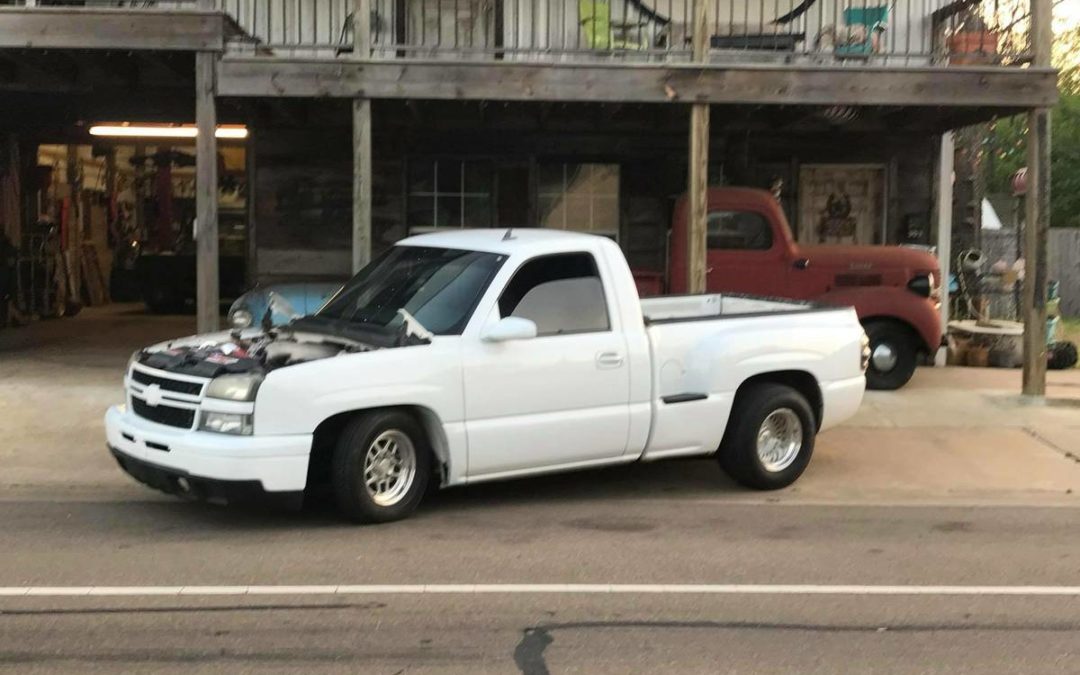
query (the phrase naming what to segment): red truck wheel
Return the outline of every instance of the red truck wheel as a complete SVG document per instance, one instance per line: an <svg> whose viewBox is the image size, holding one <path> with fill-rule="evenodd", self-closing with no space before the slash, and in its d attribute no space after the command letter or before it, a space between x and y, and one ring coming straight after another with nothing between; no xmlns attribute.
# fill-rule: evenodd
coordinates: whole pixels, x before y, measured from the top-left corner
<svg viewBox="0 0 1080 675"><path fill-rule="evenodd" d="M863 326L870 341L870 361L866 376L867 388L874 390L895 390L905 385L912 377L917 366L918 352L915 339L907 327L891 321L870 321Z"/></svg>

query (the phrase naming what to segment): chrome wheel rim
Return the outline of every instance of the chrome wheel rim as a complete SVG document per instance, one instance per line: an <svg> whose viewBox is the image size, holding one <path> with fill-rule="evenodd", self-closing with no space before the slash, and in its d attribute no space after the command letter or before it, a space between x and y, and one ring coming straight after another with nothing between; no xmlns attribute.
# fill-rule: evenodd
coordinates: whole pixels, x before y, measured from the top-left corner
<svg viewBox="0 0 1080 675"><path fill-rule="evenodd" d="M364 486L375 505L387 507L399 503L406 495L414 482L416 473L416 450L410 438L403 431L392 429L381 433L370 444L365 454L363 470L363 480Z"/></svg>
<svg viewBox="0 0 1080 675"><path fill-rule="evenodd" d="M771 472L779 472L789 467L799 455L803 439L803 425L798 415L790 408L781 408L770 413L762 423L757 436L757 454L765 470Z"/></svg>
<svg viewBox="0 0 1080 675"><path fill-rule="evenodd" d="M874 346L871 357L871 361L875 369L881 372L887 372L892 370L897 364L898 360L898 356L895 349L890 345L886 343L882 343Z"/></svg>

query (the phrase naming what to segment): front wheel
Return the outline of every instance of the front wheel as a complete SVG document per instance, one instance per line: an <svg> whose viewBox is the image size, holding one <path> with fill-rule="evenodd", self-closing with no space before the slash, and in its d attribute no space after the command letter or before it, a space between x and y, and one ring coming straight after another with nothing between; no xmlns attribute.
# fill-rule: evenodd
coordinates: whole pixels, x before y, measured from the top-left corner
<svg viewBox="0 0 1080 675"><path fill-rule="evenodd" d="M380 411L361 415L347 425L339 438L332 460L332 484L338 508L349 518L358 522L378 523L404 519L416 509L425 493L431 473L431 454L425 434L412 416L400 411Z"/></svg>
<svg viewBox="0 0 1080 675"><path fill-rule="evenodd" d="M726 472L735 480L745 486L765 491L789 486L803 473L812 455L816 432L816 423L813 411L804 396L794 389L785 385L761 383L739 393L732 410L730 421L719 451L719 461Z"/></svg>
<svg viewBox="0 0 1080 675"><path fill-rule="evenodd" d="M918 359L918 349L910 332L901 325L885 321L871 321L864 326L869 341L870 359L866 375L867 388L874 390L895 390L905 385L914 374Z"/></svg>

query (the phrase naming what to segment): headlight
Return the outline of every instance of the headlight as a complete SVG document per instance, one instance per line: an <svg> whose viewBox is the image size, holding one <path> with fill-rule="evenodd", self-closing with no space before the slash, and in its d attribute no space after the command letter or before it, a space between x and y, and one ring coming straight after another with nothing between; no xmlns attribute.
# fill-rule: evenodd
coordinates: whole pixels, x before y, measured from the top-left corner
<svg viewBox="0 0 1080 675"><path fill-rule="evenodd" d="M236 401L253 401L263 378L261 374L221 375L211 381L206 392L207 397Z"/></svg>
<svg viewBox="0 0 1080 675"><path fill-rule="evenodd" d="M247 308L242 307L231 311L229 316L230 324L237 329L241 329L249 327L253 324L254 318L252 314Z"/></svg>
<svg viewBox="0 0 1080 675"><path fill-rule="evenodd" d="M239 435L252 435L252 415L248 414L225 413L204 411L201 416L199 426L200 430Z"/></svg>
<svg viewBox="0 0 1080 675"><path fill-rule="evenodd" d="M933 274L922 274L912 278L907 285L907 288L913 292L925 298L930 298L934 287Z"/></svg>

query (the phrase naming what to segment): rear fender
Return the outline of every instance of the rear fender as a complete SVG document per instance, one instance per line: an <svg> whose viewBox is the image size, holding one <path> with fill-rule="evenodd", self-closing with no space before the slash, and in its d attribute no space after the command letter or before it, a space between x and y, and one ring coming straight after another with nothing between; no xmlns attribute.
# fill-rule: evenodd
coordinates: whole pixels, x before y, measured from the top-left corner
<svg viewBox="0 0 1080 675"><path fill-rule="evenodd" d="M939 311L930 299L924 298L905 288L876 286L872 287L848 288L833 290L817 298L821 303L854 307L861 322L865 323L873 319L891 319L909 326L919 337L923 344L919 346L929 354L935 353L941 341L942 331Z"/></svg>

